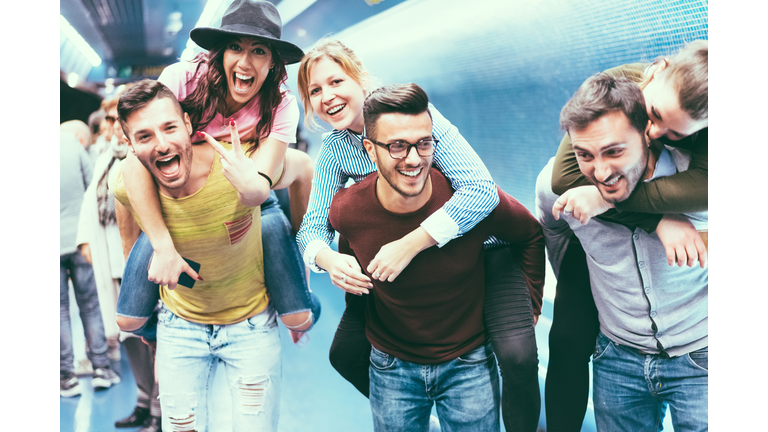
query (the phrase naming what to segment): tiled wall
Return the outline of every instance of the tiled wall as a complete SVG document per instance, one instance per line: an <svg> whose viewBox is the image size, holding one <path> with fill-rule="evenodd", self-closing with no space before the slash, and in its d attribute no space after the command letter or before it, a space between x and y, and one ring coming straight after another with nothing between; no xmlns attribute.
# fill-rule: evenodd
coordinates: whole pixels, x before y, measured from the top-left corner
<svg viewBox="0 0 768 432"><path fill-rule="evenodd" d="M558 123L560 109L586 78L592 74L621 64L652 60L661 55L669 55L689 41L708 38L708 1L614 0L567 1L563 0L472 0L409 0L335 35L357 51L369 69L382 83L415 82L424 88L437 108L457 127L482 158L498 184L532 210L536 176L556 150L562 135ZM316 154L320 145L320 134L306 134L311 143L310 154ZM295 71L291 75L295 87Z"/></svg>

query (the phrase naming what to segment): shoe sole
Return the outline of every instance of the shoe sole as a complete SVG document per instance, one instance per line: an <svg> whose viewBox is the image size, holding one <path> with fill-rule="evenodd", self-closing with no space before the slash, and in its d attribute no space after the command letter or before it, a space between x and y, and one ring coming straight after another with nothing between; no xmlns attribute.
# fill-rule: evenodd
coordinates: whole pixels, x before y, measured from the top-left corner
<svg viewBox="0 0 768 432"><path fill-rule="evenodd" d="M82 393L82 389L79 383L78 384L78 385L70 389L66 390L60 390L60 395L63 397L72 397L80 395Z"/></svg>

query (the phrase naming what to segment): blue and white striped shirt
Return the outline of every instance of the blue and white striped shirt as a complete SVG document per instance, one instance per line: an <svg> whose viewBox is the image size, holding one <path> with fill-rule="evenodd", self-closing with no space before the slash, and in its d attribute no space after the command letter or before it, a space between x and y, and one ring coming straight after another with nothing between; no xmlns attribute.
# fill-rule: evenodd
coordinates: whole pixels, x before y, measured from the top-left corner
<svg viewBox="0 0 768 432"><path fill-rule="evenodd" d="M434 154L433 165L440 169L450 181L456 192L444 206L420 224L437 242L440 247L470 230L490 213L498 204L499 200L495 185L490 174L474 150L460 134L457 128L441 115L433 105L428 104L433 122L433 134L439 141ZM328 219L329 211L333 196L342 189L350 178L355 182L359 182L376 170L376 165L370 160L362 142L362 136L347 130L335 130L323 136L323 143L317 159L307 212L297 235L297 240L307 265L316 272L324 272L315 263L315 257L320 250L330 245L334 237L334 231ZM492 238L486 244L504 244Z"/></svg>

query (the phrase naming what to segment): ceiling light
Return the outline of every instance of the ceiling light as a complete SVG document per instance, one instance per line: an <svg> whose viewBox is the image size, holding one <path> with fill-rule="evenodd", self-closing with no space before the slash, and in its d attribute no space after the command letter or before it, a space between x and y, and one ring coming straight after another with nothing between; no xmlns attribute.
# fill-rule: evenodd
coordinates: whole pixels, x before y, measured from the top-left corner
<svg viewBox="0 0 768 432"><path fill-rule="evenodd" d="M68 75L67 82L70 87L75 88L79 81L79 75L73 72Z"/></svg>
<svg viewBox="0 0 768 432"><path fill-rule="evenodd" d="M68 22L61 14L60 17L60 30L75 46L86 58L91 63L94 68L101 64L101 59L95 51L91 47Z"/></svg>

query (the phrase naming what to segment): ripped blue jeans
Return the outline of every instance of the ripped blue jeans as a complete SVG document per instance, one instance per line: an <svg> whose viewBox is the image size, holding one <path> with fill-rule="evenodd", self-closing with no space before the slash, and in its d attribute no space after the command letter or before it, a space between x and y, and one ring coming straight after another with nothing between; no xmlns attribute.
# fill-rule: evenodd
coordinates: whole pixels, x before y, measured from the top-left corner
<svg viewBox="0 0 768 432"><path fill-rule="evenodd" d="M280 316L311 310L313 315L312 327L319 320L321 309L320 301L314 294L309 292L306 277L305 268L295 240L291 234L288 220L280 207L275 193L271 191L270 196L261 206L261 222L265 280L270 303ZM154 250L146 235L142 233L132 248L125 267L117 307L117 315L132 318L149 318L144 326L131 332L148 340L156 340L157 317L154 311L159 299L159 286L148 280L148 267ZM189 289L180 285L177 289Z"/></svg>
<svg viewBox="0 0 768 432"><path fill-rule="evenodd" d="M212 428L209 399L218 362L223 361L228 386L232 400L232 430L236 432L251 431L277 431L280 402L281 376L281 344L274 310L270 307L258 314L238 323L227 325L211 325L195 323L182 319L161 304L158 314L156 365L162 411L162 429L167 431L188 430L204 432Z"/></svg>

